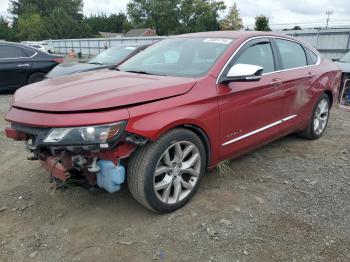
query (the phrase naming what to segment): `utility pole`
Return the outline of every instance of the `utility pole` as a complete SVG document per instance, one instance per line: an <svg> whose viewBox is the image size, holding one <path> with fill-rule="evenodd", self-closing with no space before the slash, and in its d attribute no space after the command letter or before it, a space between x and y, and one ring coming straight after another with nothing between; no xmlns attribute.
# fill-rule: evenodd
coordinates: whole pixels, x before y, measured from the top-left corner
<svg viewBox="0 0 350 262"><path fill-rule="evenodd" d="M330 18L330 17L333 13L333 11L329 10L328 10L325 12L327 16L326 25L326 29L327 29L329 24Z"/></svg>

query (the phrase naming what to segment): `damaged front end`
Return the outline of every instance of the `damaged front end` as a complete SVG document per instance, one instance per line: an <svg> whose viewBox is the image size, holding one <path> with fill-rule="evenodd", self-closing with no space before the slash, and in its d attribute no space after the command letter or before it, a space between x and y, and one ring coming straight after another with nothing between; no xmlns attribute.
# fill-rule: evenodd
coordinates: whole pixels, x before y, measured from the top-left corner
<svg viewBox="0 0 350 262"><path fill-rule="evenodd" d="M33 154L30 160L40 160L41 164L47 171L53 179L62 181L82 179L88 182L92 186L97 186L106 190L111 193L119 191L121 185L125 179L125 168L122 160L128 158L137 146L147 143L147 139L134 134L124 132L127 122L121 121L116 123L104 125L60 128L51 128L31 127L14 123L5 130L7 137L19 141L25 141L26 149Z"/></svg>

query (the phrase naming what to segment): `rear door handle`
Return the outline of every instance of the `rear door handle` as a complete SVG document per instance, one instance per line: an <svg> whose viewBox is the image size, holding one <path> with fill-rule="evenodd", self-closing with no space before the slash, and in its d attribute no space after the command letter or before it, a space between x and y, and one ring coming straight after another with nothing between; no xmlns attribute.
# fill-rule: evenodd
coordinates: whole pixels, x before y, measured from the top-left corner
<svg viewBox="0 0 350 262"><path fill-rule="evenodd" d="M312 78L316 76L316 73L309 72L307 75L308 78Z"/></svg>
<svg viewBox="0 0 350 262"><path fill-rule="evenodd" d="M31 65L29 64L21 64L17 65L17 67L29 67Z"/></svg>

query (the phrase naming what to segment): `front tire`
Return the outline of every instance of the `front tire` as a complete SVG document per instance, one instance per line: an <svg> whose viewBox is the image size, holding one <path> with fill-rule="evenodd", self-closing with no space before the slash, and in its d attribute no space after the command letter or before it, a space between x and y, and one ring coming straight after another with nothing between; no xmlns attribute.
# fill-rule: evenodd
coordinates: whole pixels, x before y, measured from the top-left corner
<svg viewBox="0 0 350 262"><path fill-rule="evenodd" d="M164 135L157 141L140 148L134 153L129 162L127 179L129 189L134 198L141 204L152 211L163 213L171 212L185 205L193 196L197 191L202 177L206 168L206 156L205 149L201 140L194 132L182 128L178 128L170 131Z"/></svg>
<svg viewBox="0 0 350 262"><path fill-rule="evenodd" d="M325 131L328 123L330 112L330 99L328 95L327 94L323 94L319 99L315 106L307 128L299 134L303 137L308 139L313 140L317 139L321 137Z"/></svg>

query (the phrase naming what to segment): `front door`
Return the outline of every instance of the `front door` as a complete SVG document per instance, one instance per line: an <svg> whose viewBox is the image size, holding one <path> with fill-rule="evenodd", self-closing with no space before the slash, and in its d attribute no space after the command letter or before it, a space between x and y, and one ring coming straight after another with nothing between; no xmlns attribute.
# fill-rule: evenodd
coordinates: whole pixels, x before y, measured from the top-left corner
<svg viewBox="0 0 350 262"><path fill-rule="evenodd" d="M283 114L283 93L280 89L283 84L280 73L275 72L279 67L277 58L275 59L275 50L269 38L260 38L249 41L245 46L243 46L222 74L227 74L227 72L234 64L245 64L258 65L263 67L263 75L259 81L243 81L218 84L218 99L220 115L220 138L221 158L228 158L239 154L249 150L270 139L278 135L278 125L282 124Z"/></svg>

